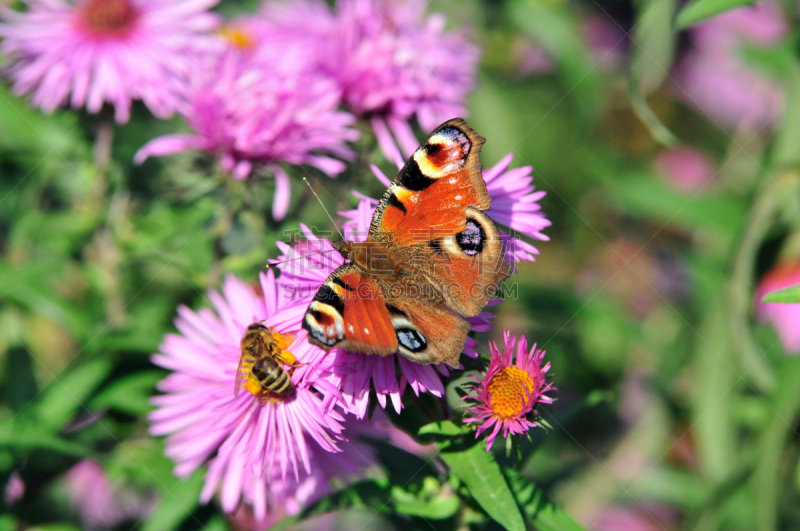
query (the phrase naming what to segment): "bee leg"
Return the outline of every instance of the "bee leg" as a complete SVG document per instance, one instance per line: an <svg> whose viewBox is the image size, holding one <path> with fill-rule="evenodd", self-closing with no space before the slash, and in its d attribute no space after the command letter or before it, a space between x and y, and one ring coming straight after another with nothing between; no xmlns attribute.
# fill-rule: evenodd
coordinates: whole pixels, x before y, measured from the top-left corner
<svg viewBox="0 0 800 531"><path fill-rule="evenodd" d="M297 359L291 352L287 351L283 351L276 357L286 365L295 366L297 363Z"/></svg>

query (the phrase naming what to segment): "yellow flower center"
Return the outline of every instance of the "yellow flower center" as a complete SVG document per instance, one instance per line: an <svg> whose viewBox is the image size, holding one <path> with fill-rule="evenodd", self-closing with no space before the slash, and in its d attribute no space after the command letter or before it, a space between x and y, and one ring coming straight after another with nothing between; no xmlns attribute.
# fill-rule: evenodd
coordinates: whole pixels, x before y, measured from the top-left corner
<svg viewBox="0 0 800 531"><path fill-rule="evenodd" d="M121 33L129 29L138 16L138 12L129 0L87 0L82 6L85 21L89 28L99 34L108 35Z"/></svg>
<svg viewBox="0 0 800 531"><path fill-rule="evenodd" d="M221 29L220 34L236 47L238 48L247 50L252 49L254 44L252 36L242 28L228 26Z"/></svg>
<svg viewBox="0 0 800 531"><path fill-rule="evenodd" d="M490 405L494 415L502 419L509 419L518 417L529 404L528 394L535 392L535 384L527 372L512 366L504 368L494 376L488 386L490 394Z"/></svg>

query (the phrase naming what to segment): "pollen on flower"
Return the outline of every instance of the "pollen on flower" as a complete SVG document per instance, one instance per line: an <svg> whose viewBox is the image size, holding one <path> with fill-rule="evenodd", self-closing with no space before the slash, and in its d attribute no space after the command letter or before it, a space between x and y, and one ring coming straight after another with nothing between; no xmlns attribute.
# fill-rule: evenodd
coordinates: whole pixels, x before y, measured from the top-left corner
<svg viewBox="0 0 800 531"><path fill-rule="evenodd" d="M219 31L220 35L223 37L236 47L245 50L251 50L254 46L254 41L253 36L241 27L226 26Z"/></svg>
<svg viewBox="0 0 800 531"><path fill-rule="evenodd" d="M130 28L138 17L138 12L129 0L87 0L82 7L82 12L86 25L92 30L98 34L103 35L117 35L124 32Z"/></svg>
<svg viewBox="0 0 800 531"><path fill-rule="evenodd" d="M511 365L501 370L493 378L488 385L490 397L490 405L494 414L501 419L508 419L518 417L529 405L530 397L535 390L535 385L528 373Z"/></svg>

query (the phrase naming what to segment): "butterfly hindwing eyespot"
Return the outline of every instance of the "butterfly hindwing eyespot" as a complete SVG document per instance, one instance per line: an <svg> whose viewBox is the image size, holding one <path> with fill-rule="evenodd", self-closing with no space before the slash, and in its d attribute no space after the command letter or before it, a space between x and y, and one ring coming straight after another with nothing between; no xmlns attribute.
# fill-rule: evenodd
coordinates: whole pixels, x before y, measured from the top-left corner
<svg viewBox="0 0 800 531"><path fill-rule="evenodd" d="M468 256L474 256L482 252L486 238L486 233L483 227L474 219L467 219L466 224L466 229L456 235L456 242L460 249Z"/></svg>
<svg viewBox="0 0 800 531"><path fill-rule="evenodd" d="M414 353L421 352L427 348L427 342L423 336L415 330L408 328L401 328L396 331L399 345Z"/></svg>

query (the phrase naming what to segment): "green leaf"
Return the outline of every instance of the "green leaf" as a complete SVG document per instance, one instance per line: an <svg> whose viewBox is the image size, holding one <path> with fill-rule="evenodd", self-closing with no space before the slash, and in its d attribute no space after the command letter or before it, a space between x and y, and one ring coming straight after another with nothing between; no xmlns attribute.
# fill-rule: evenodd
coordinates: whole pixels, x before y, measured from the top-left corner
<svg viewBox="0 0 800 531"><path fill-rule="evenodd" d="M444 520L454 515L460 506L460 499L451 492L445 493L438 481L432 477L426 477L419 492L415 493L409 492L398 486L392 486L391 493L394 509L397 513L429 519Z"/></svg>
<svg viewBox="0 0 800 531"><path fill-rule="evenodd" d="M0 420L0 447L14 448L26 453L38 450L45 450L83 458L91 456L91 450L83 445L78 443L66 440L52 434L46 429L37 424L33 424L29 421L19 419L12 421Z"/></svg>
<svg viewBox="0 0 800 531"><path fill-rule="evenodd" d="M526 521L532 524L539 531L583 531L582 527L568 514L562 509L554 504L545 496L543 491L532 482L528 481L516 470L509 469L505 472L512 490L526 517Z"/></svg>
<svg viewBox="0 0 800 531"><path fill-rule="evenodd" d="M152 408L148 400L154 392L155 385L165 375L159 371L144 371L120 378L114 381L100 392L91 402L92 409L110 408L137 416L142 416L149 412Z"/></svg>
<svg viewBox="0 0 800 531"><path fill-rule="evenodd" d="M781 303L800 303L800 285L796 285L771 292L766 295L762 298L762 302Z"/></svg>
<svg viewBox="0 0 800 531"><path fill-rule="evenodd" d="M745 217L745 205L737 199L727 195L711 196L696 196L690 197L661 183L653 175L639 174L624 178L609 180L607 184L612 198L625 213L641 216L647 219L654 219L690 230L702 229L713 230L727 239L732 238L738 233Z"/></svg>
<svg viewBox="0 0 800 531"><path fill-rule="evenodd" d="M167 492L155 510L140 529L144 531L158 531L166 529L178 529L180 523L192 514L199 504L199 497L203 484L203 472L197 471L185 481L180 482Z"/></svg>
<svg viewBox="0 0 800 531"><path fill-rule="evenodd" d="M459 452L441 452L442 457L448 465L452 474L466 485L471 495L487 514L506 529L512 531L525 531L525 525L515 499L498 464L491 453L487 452L483 444L477 444L466 450Z"/></svg>
<svg viewBox="0 0 800 531"><path fill-rule="evenodd" d="M643 94L649 94L656 90L661 84L671 68L675 49L675 31L672 25L672 21L676 7L676 0L649 0L638 5L639 19L635 26L632 72L634 72L635 81Z"/></svg>
<svg viewBox="0 0 800 531"><path fill-rule="evenodd" d="M76 412L84 408L84 402L93 391L107 376L112 365L108 359L96 359L66 373L55 380L43 391L36 407L36 418L51 430L58 431L72 420Z"/></svg>
<svg viewBox="0 0 800 531"><path fill-rule="evenodd" d="M431 423L421 427L419 431L419 435L437 435L445 437L452 437L466 433L470 430L464 426L460 425L448 420L448 421L437 422Z"/></svg>
<svg viewBox="0 0 800 531"><path fill-rule="evenodd" d="M756 0L695 0L680 11L676 20L676 25L678 29L684 29L701 21L737 7L754 4Z"/></svg>
<svg viewBox="0 0 800 531"><path fill-rule="evenodd" d="M800 152L797 148L800 143L800 98L790 98L785 102L786 108L781 127L776 136L775 144L772 156L772 164L777 167L800 164ZM800 89L800 67L792 52L790 64L783 68L788 80L788 92L795 95Z"/></svg>

